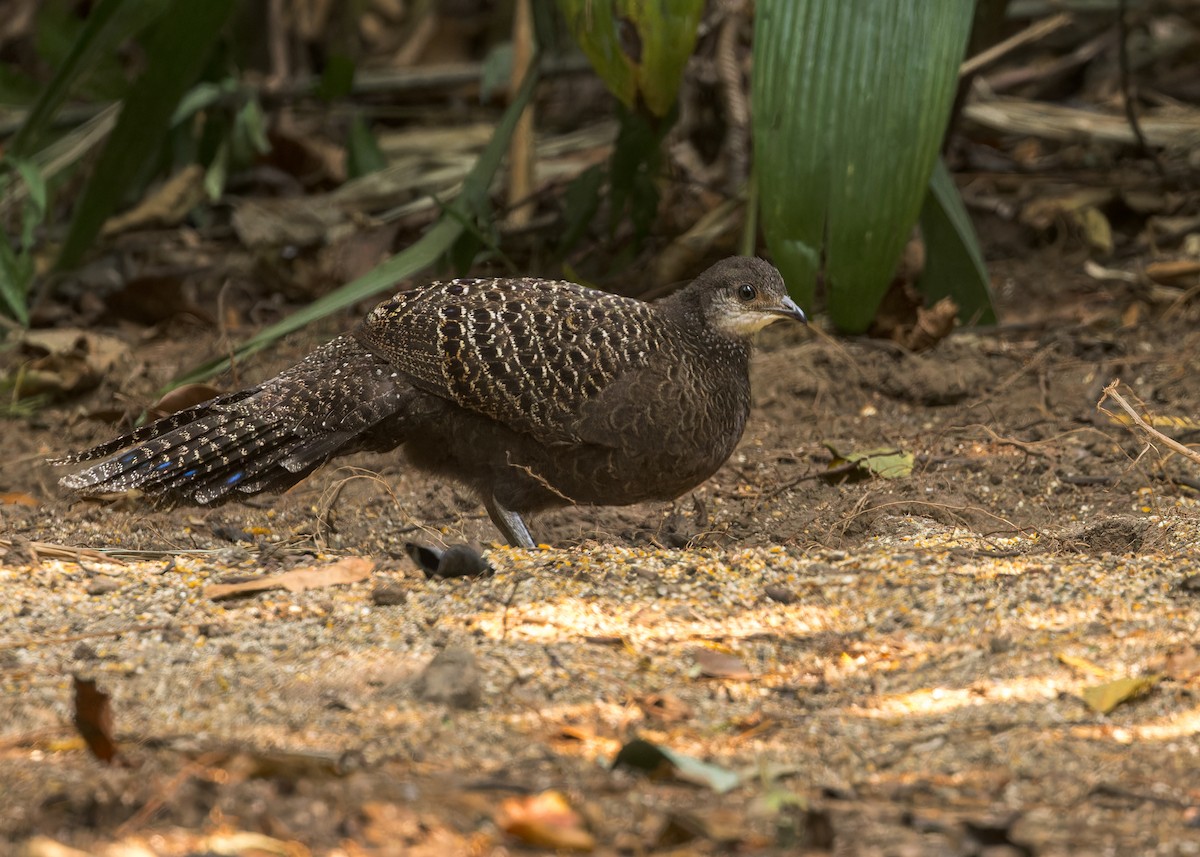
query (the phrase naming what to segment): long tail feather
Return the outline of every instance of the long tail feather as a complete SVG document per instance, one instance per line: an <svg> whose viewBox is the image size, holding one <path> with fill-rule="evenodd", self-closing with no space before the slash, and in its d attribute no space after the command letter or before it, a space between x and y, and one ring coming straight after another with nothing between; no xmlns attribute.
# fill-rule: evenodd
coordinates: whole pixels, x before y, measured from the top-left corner
<svg viewBox="0 0 1200 857"><path fill-rule="evenodd" d="M297 365L258 386L211 400L95 447L60 459L56 463L97 462L79 472L61 478L62 487L85 494L116 493L134 489L171 500L203 504L220 502L236 495L287 489L335 455L357 451L382 421L392 423L405 398L414 394L412 387L397 378L385 361L363 348L355 339L344 336L330 342ZM401 430L392 436L392 447L404 441Z"/></svg>

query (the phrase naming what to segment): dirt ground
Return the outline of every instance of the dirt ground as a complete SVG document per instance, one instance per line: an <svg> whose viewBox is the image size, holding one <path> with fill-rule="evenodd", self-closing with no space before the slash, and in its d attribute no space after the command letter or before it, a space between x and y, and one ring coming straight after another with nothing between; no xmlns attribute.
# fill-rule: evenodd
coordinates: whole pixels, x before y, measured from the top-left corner
<svg viewBox="0 0 1200 857"><path fill-rule="evenodd" d="M1117 377L1156 415L1174 418L1182 441L1200 413L1200 303L1154 303L1086 279L1079 260L1051 246L992 259L1004 324L991 330L958 332L924 355L777 325L764 335L754 365L755 410L739 450L714 479L673 505L568 510L534 518L535 552L500 547L480 507L456 489L405 471L395 457L363 457L326 469L285 496L213 509L149 510L135 502L70 504L54 487L58 473L41 459L107 437L113 428L84 414L112 406L116 390L141 402L177 370L220 347L214 331L194 324L157 336L118 327L139 368L85 396L8 423L0 474L2 532L16 543L0 567L0 852L33 855L183 853L508 854L529 847L510 817L534 795L557 790L578 815L576 831L601 854L1059 855L1063 854L1200 854L1200 511L1197 468L1096 410L1105 385ZM345 555L369 558L370 577L353 584L215 600L209 585L300 568L326 568ZM72 677L108 692L121 765L103 765L88 753L72 725ZM495 574L478 578L430 579L407 556L409 542L481 544ZM888 446L916 455L911 477L827 482L831 447L842 454ZM653 776L611 764L621 747L636 737L720 768L699 778L660 766ZM239 370L247 381L280 369L332 328L304 333ZM1146 678L1141 693L1102 715L1084 703L1085 691L1124 678ZM125 552L32 561L28 541ZM449 648L449 667L419 679L429 661Z"/></svg>

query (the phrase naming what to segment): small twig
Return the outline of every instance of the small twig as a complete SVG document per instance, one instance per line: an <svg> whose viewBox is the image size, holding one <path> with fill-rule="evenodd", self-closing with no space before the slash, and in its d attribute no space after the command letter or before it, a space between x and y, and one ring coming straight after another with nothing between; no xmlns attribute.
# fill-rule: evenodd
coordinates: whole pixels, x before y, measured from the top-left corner
<svg viewBox="0 0 1200 857"><path fill-rule="evenodd" d="M508 597L505 601L502 616L502 629L501 640L505 640L507 637L509 609L514 601L519 587L529 576L518 576L514 583L511 591Z"/></svg>
<svg viewBox="0 0 1200 857"><path fill-rule="evenodd" d="M513 133L509 149L508 226L517 227L527 224L535 212L535 206L530 200L536 183L535 172L536 163L535 158L534 105L532 100L524 110ZM530 0L516 0L512 33L513 56L509 93L510 98L515 98L534 60L536 49L534 42L533 15Z"/></svg>
<svg viewBox="0 0 1200 857"><path fill-rule="evenodd" d="M129 627L115 630L90 632L56 637L34 638L7 640L0 640L0 650L9 649L20 649L40 645L53 645L80 641L89 639L111 637L118 637L126 634L165 630L171 625L167 624L160 624Z"/></svg>
<svg viewBox="0 0 1200 857"><path fill-rule="evenodd" d="M1135 410L1117 390L1121 383L1119 379L1115 379L1104 388L1103 394L1096 407L1101 412L1108 416L1116 422L1123 424L1114 414L1103 407L1104 402L1110 398L1127 413L1133 423L1152 439L1158 441L1200 466L1200 453L1171 438L1154 428L1139 414Z"/></svg>
<svg viewBox="0 0 1200 857"><path fill-rule="evenodd" d="M728 123L724 147L727 155L726 193L731 197L737 195L745 183L749 172L749 138L750 112L745 93L738 50L744 3L739 0L732 0L717 35L715 55L715 66L720 84L720 95Z"/></svg>
<svg viewBox="0 0 1200 857"><path fill-rule="evenodd" d="M1152 160L1160 177L1165 178L1166 172L1157 152L1151 149L1143 133L1135 107L1131 71L1128 53L1128 45L1127 0L1118 0L1117 11L1118 41L1118 55L1119 77L1124 109L1128 121L1142 155Z"/></svg>
<svg viewBox="0 0 1200 857"><path fill-rule="evenodd" d="M1062 13L1038 22L966 60L960 65L959 78L970 75L1020 47L1041 39L1072 23L1073 19L1069 13Z"/></svg>
<svg viewBox="0 0 1200 857"><path fill-rule="evenodd" d="M805 481L820 478L829 478L852 473L860 470L860 462L848 462L838 466L815 472L806 473L787 481L760 495L756 500L756 506L771 500Z"/></svg>

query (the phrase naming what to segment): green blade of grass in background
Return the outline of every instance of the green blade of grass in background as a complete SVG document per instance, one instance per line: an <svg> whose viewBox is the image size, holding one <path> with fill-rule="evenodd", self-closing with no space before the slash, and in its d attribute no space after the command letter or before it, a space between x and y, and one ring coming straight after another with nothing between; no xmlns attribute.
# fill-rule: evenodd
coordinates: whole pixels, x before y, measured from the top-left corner
<svg viewBox="0 0 1200 857"><path fill-rule="evenodd" d="M164 393L180 385L202 381L228 369L234 360L241 359L262 349L282 337L308 324L394 286L397 281L414 275L433 265L464 232L464 223L470 219L472 206L485 197L505 154L518 119L532 97L538 76L536 59L531 65L517 94L497 125L492 137L465 180L460 195L448 205L433 227L415 243L359 278L329 293L301 310L266 328L236 347L229 357L213 359L176 378L159 393Z"/></svg>
<svg viewBox="0 0 1200 857"><path fill-rule="evenodd" d="M94 5L78 37L71 47L66 59L57 70L52 80L40 94L8 147L8 154L14 157L24 157L33 152L55 114L76 85L98 58L112 53L123 43L142 30L169 7L167 0L104 0Z"/></svg>
<svg viewBox="0 0 1200 857"><path fill-rule="evenodd" d="M932 303L944 297L951 297L958 304L960 321L981 324L994 324L996 317L990 293L990 281L974 229L957 187L944 163L939 158L930 180L928 193L920 214L921 229L926 249L926 263L918 283L920 292Z"/></svg>
<svg viewBox="0 0 1200 857"><path fill-rule="evenodd" d="M118 206L132 183L154 158L168 130L170 120L180 100L196 81L225 22L235 5L234 0L173 0L146 40L146 68L131 87L116 125L97 161L94 171L77 205L69 231L58 260L58 268L71 268L78 263L107 218ZM105 0L96 11L113 1Z"/></svg>
<svg viewBox="0 0 1200 857"><path fill-rule="evenodd" d="M922 206L952 104L958 69L971 27L974 3L957 0L759 0L756 6L753 88L753 130L763 229L776 262L801 305L811 306L817 273L824 271L827 307L835 324L844 331L859 332L869 326Z"/></svg>

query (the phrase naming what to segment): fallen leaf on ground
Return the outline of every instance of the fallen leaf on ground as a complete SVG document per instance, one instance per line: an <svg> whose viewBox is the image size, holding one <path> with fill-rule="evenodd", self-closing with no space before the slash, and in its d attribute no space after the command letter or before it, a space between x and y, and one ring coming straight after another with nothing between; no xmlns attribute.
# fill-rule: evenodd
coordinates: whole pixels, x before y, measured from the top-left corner
<svg viewBox="0 0 1200 857"><path fill-rule="evenodd" d="M141 228L174 226L180 222L205 198L204 177L204 168L198 164L189 164L161 184L132 209L108 219L103 226L102 234L106 236Z"/></svg>
<svg viewBox="0 0 1200 857"><path fill-rule="evenodd" d="M36 508L40 505L39 501L27 493L15 491L13 492L0 492L0 505L23 505L32 508Z"/></svg>
<svg viewBox="0 0 1200 857"><path fill-rule="evenodd" d="M1057 657L1060 662L1076 670L1098 678L1106 678L1110 677L1112 673L1108 670L1083 658L1064 653L1059 653Z"/></svg>
<svg viewBox="0 0 1200 857"><path fill-rule="evenodd" d="M112 763L117 757L119 752L113 733L113 718L109 695L99 690L94 680L75 677L73 681L74 691L74 723L92 754L105 763Z"/></svg>
<svg viewBox="0 0 1200 857"><path fill-rule="evenodd" d="M31 359L16 366L4 380L17 399L40 394L53 396L74 395L95 387L112 371L117 362L128 355L128 346L119 339L79 329L25 331L21 338L20 352Z"/></svg>
<svg viewBox="0 0 1200 857"><path fill-rule="evenodd" d="M753 674L742 659L735 655L704 648L695 648L690 652L695 662L693 674L704 677L737 680L748 680L754 678Z"/></svg>
<svg viewBox="0 0 1200 857"><path fill-rule="evenodd" d="M834 456L830 464L831 469L841 468L847 465L854 465L856 469L849 474L843 473L831 474L830 478L843 479L866 478L872 476L889 479L910 477L915 459L913 453L887 447L877 448L854 452L842 453L829 444L824 444Z"/></svg>
<svg viewBox="0 0 1200 857"><path fill-rule="evenodd" d="M152 406L148 410L150 419L159 419L200 404L220 395L220 390L208 384L193 383L178 387L164 395Z"/></svg>
<svg viewBox="0 0 1200 857"><path fill-rule="evenodd" d="M709 787L718 794L728 792L740 784L741 776L737 773L638 738L624 744L612 763L613 768L624 767L636 770L657 779L670 778L683 782Z"/></svg>
<svg viewBox="0 0 1200 857"><path fill-rule="evenodd" d="M206 587L204 593L207 598L216 600L275 589L284 589L290 592L299 592L310 589L358 582L369 578L375 566L374 560L366 557L347 557L327 566L302 568L241 583L213 584Z"/></svg>
<svg viewBox="0 0 1200 857"><path fill-rule="evenodd" d="M251 852L282 855L293 855L297 853L293 843L251 831L233 831L213 834L204 840L203 850L210 854L221 855L241 855Z"/></svg>
<svg viewBox="0 0 1200 857"><path fill-rule="evenodd" d="M1149 676L1121 678L1104 684L1086 688L1082 691L1081 695L1086 704L1094 711L1101 714L1107 714L1121 704L1146 694L1157 684L1161 676Z"/></svg>
<svg viewBox="0 0 1200 857"><path fill-rule="evenodd" d="M691 718L693 712L688 704L671 693L657 693L639 697L636 701L645 716L665 724L680 722Z"/></svg>
<svg viewBox="0 0 1200 857"><path fill-rule="evenodd" d="M595 848L595 839L584 827L583 819L571 807L563 795L556 791L548 791L534 796L509 798L502 803L496 815L496 825L507 834L536 847L588 852Z"/></svg>
<svg viewBox="0 0 1200 857"><path fill-rule="evenodd" d="M92 857L88 852L72 848L53 839L43 836L35 836L25 842L21 851L23 857Z"/></svg>

